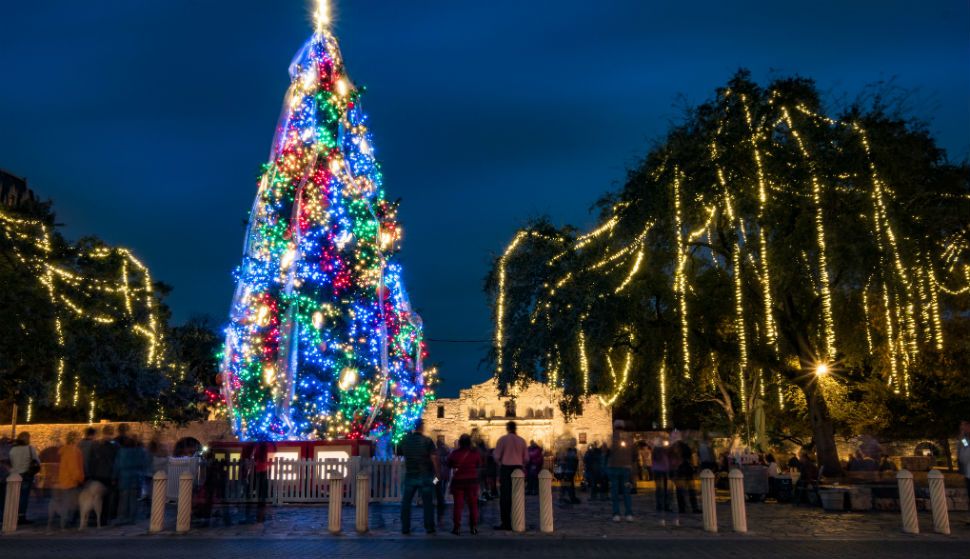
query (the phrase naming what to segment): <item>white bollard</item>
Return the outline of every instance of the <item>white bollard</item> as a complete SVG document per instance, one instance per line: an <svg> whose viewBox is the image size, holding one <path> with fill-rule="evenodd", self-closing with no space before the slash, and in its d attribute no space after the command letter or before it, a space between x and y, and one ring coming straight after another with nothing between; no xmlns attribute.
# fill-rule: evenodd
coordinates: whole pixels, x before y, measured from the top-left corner
<svg viewBox="0 0 970 559"><path fill-rule="evenodd" d="M938 470L931 470L927 476L929 485L931 505L935 531L942 534L949 535L950 531L948 513L943 474Z"/></svg>
<svg viewBox="0 0 970 559"><path fill-rule="evenodd" d="M543 533L553 533L554 527L552 489L552 481L553 477L552 473L544 469L538 474L539 484L539 501L540 531Z"/></svg>
<svg viewBox="0 0 970 559"><path fill-rule="evenodd" d="M735 532L747 532L745 500L743 474L740 469L735 468L730 471L729 476L733 528Z"/></svg>
<svg viewBox="0 0 970 559"><path fill-rule="evenodd" d="M149 532L154 533L160 532L163 529L166 499L167 473L163 470L158 470L153 477L153 486Z"/></svg>
<svg viewBox="0 0 970 559"><path fill-rule="evenodd" d="M512 482L511 493L512 491L511 517L512 531L521 533L525 531L525 499L524 495L525 475L521 469L516 469L511 474Z"/></svg>
<svg viewBox="0 0 970 559"><path fill-rule="evenodd" d="M703 526L705 531L716 533L718 531L716 511L715 484L715 476L709 469L705 469L700 473L702 502Z"/></svg>
<svg viewBox="0 0 970 559"><path fill-rule="evenodd" d="M903 529L904 533L919 534L919 528L915 500L913 476L908 470L902 469L897 474L897 479L899 495L899 500L902 518Z"/></svg>
<svg viewBox="0 0 970 559"><path fill-rule="evenodd" d="M20 494L22 482L22 478L19 474L11 473L6 480L6 493L2 526L2 533L6 534L15 532L18 525L18 518Z"/></svg>
<svg viewBox="0 0 970 559"><path fill-rule="evenodd" d="M356 531L361 534L366 533L369 529L369 512L368 510L370 498L370 481L369 476L366 472L357 473L356 502Z"/></svg>
<svg viewBox="0 0 970 559"><path fill-rule="evenodd" d="M191 524L192 494L193 477L191 473L187 472L183 472L179 478L177 507L176 530L177 533L184 533L189 531Z"/></svg>
<svg viewBox="0 0 970 559"><path fill-rule="evenodd" d="M329 502L328 527L330 533L336 535L341 533L342 515L342 501L343 477L332 477L329 481Z"/></svg>

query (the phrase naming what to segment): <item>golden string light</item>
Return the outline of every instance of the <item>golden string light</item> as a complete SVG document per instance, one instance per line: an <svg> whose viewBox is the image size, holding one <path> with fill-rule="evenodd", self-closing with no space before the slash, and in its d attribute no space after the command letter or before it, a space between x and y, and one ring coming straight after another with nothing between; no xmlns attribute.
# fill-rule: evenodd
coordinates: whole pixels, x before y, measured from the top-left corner
<svg viewBox="0 0 970 559"><path fill-rule="evenodd" d="M767 243L764 219L764 214L767 203L767 193L766 182L761 155L758 146L758 141L762 135L756 132L746 95L741 94L741 99L746 121L750 135L750 141L755 162L756 174L758 185L758 216L757 214L760 261L761 265L760 278L765 308L765 337L769 346L776 347L776 332L772 312L773 305L771 291Z"/></svg>
<svg viewBox="0 0 970 559"><path fill-rule="evenodd" d="M58 350L53 399L55 408L63 405L66 365L64 356L65 338L60 310L65 308L77 316L99 324L112 324L118 319L108 314L91 312L86 310L63 290L56 289L58 281L75 291L90 293L121 293L126 315L132 316L130 293L137 291L145 293L147 325L134 324L131 329L147 338L146 365L161 364L161 353L156 351L161 338L157 330L157 319L154 307L154 293L148 269L127 249L99 247L83 256L102 259L117 254L121 256L120 282L116 283L98 278L89 278L58 266L49 260L52 253L50 233L43 221L15 218L0 211L0 220L4 232L9 238L31 243L41 251L41 256L30 258L25 256L14 247L14 251L21 263L41 272L38 279L45 289L54 310L54 330ZM142 272L143 284L141 288L132 288L129 279L129 263L135 266ZM74 374L71 404L76 407L80 404L82 389L79 375ZM95 407L94 394L92 390L89 414L92 418Z"/></svg>
<svg viewBox="0 0 970 559"><path fill-rule="evenodd" d="M686 267L687 257L687 242L684 238L682 220L681 197L681 181L682 175L679 168L675 167L673 180L674 200L674 209L677 261L674 276L674 291L678 298L681 330L681 344L683 375L685 379L690 379L689 327L688 322L687 295Z"/></svg>
<svg viewBox="0 0 970 559"><path fill-rule="evenodd" d="M832 301L828 269L822 196L822 185L815 168L815 164L800 135L796 128L788 110L783 107L781 111L788 128L809 168L812 198L815 209L814 219L816 231L816 242L818 250L818 268L824 327L824 348L823 359L828 359L836 356L836 341L832 308Z"/></svg>

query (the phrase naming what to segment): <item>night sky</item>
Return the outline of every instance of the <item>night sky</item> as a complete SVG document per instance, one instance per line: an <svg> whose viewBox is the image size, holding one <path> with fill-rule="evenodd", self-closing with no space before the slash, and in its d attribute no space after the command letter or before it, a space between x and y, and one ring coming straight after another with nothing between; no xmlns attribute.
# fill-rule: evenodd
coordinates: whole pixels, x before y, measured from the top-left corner
<svg viewBox="0 0 970 559"><path fill-rule="evenodd" d="M679 118L685 106L705 101L741 67L750 68L758 81L793 73L814 78L833 105L856 96L866 85L888 79L913 92L908 104L913 115L924 120L954 161L970 157L970 1L813 1L796 10L787 2L651 1L455 1L345 0L338 4L336 30L352 80L369 88L364 98L390 198L402 197L403 259L409 292L431 338L488 340L493 332L482 284L490 260L528 218L547 213L558 222L591 226L590 204L624 178L626 170ZM168 301L179 321L201 312L225 322L234 286L230 273L241 257L245 218L254 198L259 167L266 159L288 81L287 65L311 32L310 4L302 0L262 1L5 0L0 8L0 167L27 178L38 195L51 198L70 238L90 233L135 250L158 278L176 288ZM490 375L478 366L488 344L430 343L431 360L442 363L444 396Z"/></svg>

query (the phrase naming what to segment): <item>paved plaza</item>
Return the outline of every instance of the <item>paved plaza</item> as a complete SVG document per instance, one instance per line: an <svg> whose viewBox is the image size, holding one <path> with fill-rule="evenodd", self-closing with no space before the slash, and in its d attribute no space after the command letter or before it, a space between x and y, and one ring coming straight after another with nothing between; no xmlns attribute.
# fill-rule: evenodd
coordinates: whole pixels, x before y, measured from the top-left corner
<svg viewBox="0 0 970 559"><path fill-rule="evenodd" d="M740 535L732 531L730 506L724 494L719 496L717 511L720 532L713 534L703 531L701 514L661 515L654 510L653 495L642 493L634 496L635 522L612 522L609 501L588 502L585 494L582 504L566 507L555 505L555 533L543 534L538 531L538 503L536 497L527 497L527 530L522 535L496 531L491 527L498 523L498 504L493 500L482 507L481 531L478 536L463 535L460 539L451 534L450 507L445 521L433 539L440 540L537 540L647 540L768 541L897 541L912 544L923 542L963 542L970 557L970 513L950 511L951 536L934 534L931 515L927 512L919 513L921 534L915 536L902 533L899 512L825 512L821 508L772 503L747 503L748 532ZM343 535L336 537L328 533L327 506L295 506L269 507L265 523L245 523L245 510L230 506L231 525L225 526L220 518L213 518L210 526L204 527L197 518L190 533L174 535L175 506L168 506L165 531L159 535L147 536L147 517L134 526L112 526L78 532L75 525L62 531L56 523L52 530L47 530L43 503L31 503L32 516L37 523L19 528L15 534L0 539L0 546L15 540L59 540L70 541L121 538L157 541L172 539L218 539L231 540L257 538L276 539L305 538L379 540L397 539L418 540L427 538L421 527L421 510L415 505L412 515L412 535L401 536L400 506L396 504L372 504L370 508L370 533L359 536L354 529L354 508L346 507L342 511Z"/></svg>

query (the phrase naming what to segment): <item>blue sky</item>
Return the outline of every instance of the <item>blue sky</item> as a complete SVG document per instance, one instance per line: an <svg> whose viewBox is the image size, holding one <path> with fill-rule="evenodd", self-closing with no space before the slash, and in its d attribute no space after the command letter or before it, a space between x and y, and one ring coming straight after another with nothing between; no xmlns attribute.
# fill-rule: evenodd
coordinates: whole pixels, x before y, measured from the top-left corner
<svg viewBox="0 0 970 559"><path fill-rule="evenodd" d="M388 197L403 199L401 219L405 229L403 257L409 290L431 338L489 340L492 330L482 284L489 262L528 218L547 213L558 222L591 225L590 204L624 178L625 172L681 115L685 106L705 101L739 68L748 67L759 81L794 74L814 78L833 105L856 96L866 85L887 80L913 92L909 104L955 161L970 157L970 3L965 0L912 2L894 1L739 2L555 1L344 0L337 5L336 29L352 79L368 88L364 101L384 170ZM35 191L52 199L69 236L94 234L132 249L149 264L156 277L176 287L169 300L178 321L200 312L225 321L233 287L231 273L241 254L244 221L255 192L258 167L266 158L288 79L287 64L311 31L308 2L215 1L49 0L42 2L7 2L0 10L0 167L27 177ZM445 396L490 374L478 366L486 345L430 343L431 359L442 363Z"/></svg>

